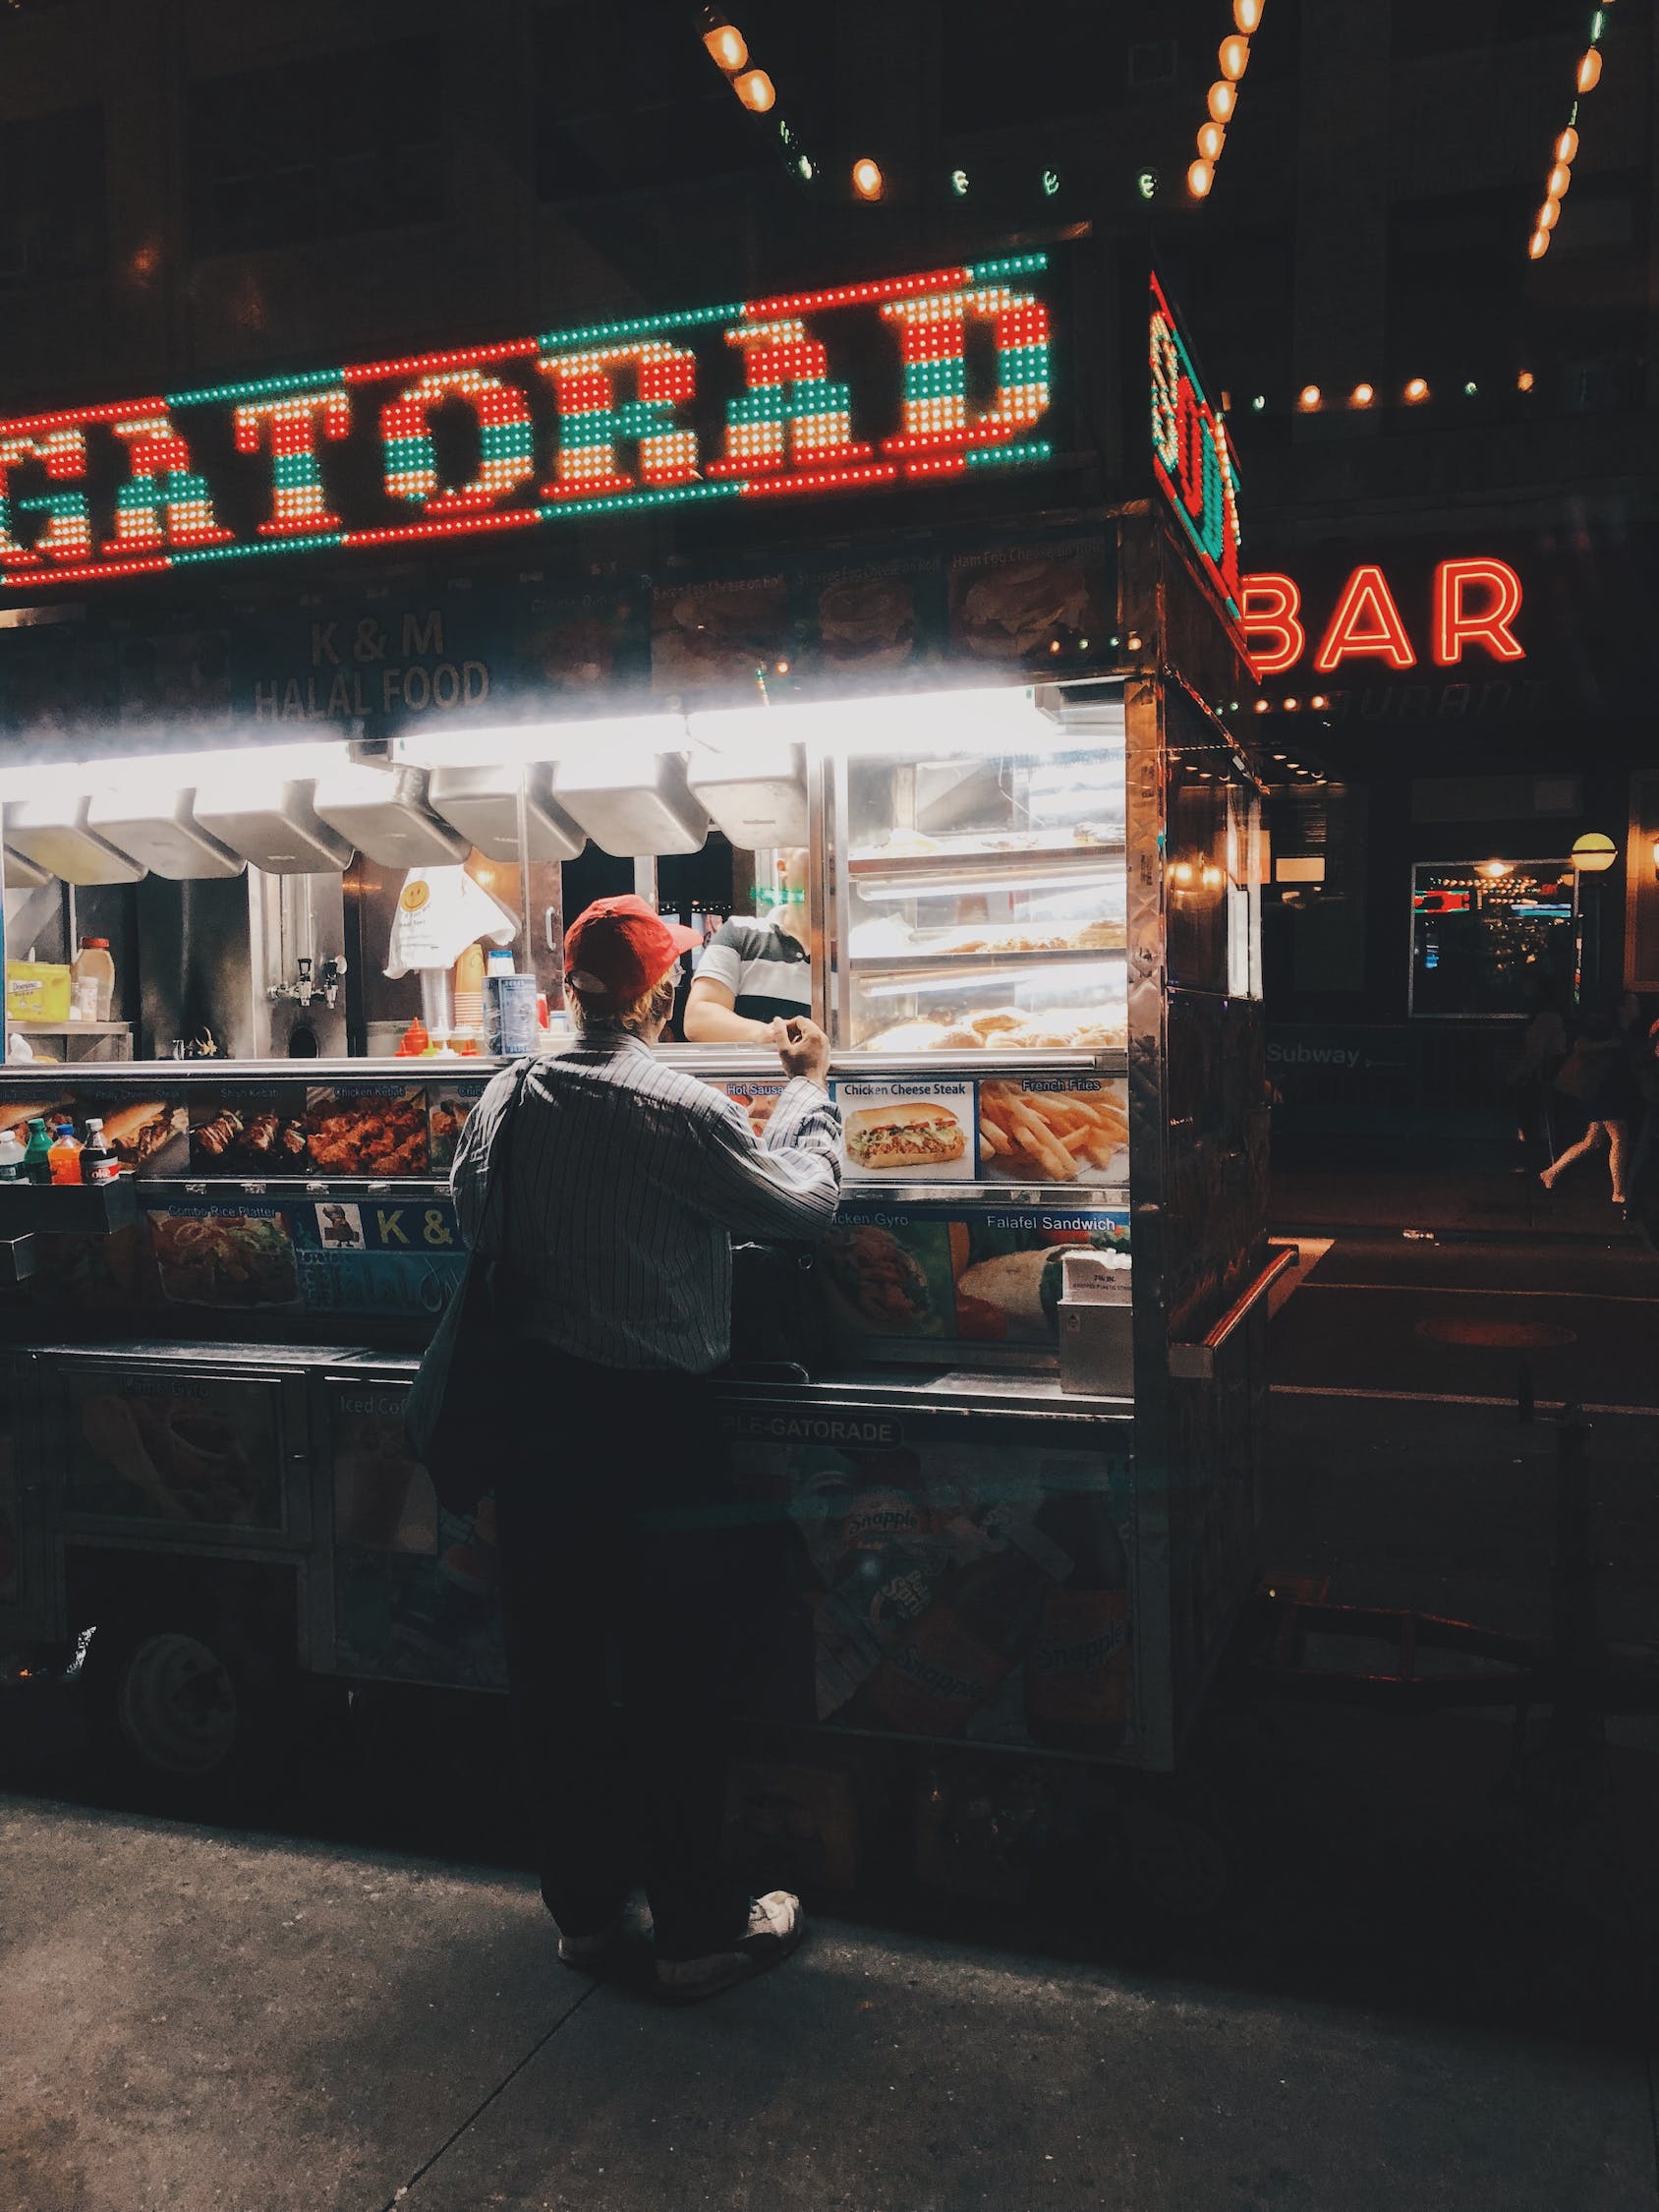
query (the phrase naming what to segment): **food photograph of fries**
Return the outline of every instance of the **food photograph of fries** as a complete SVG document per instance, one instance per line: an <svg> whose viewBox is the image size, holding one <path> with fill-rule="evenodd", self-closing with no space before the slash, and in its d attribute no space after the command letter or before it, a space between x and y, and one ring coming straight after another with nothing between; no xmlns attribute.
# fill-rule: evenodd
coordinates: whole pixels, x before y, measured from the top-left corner
<svg viewBox="0 0 1659 2212"><path fill-rule="evenodd" d="M1120 1186L1128 1180L1126 1081L1103 1077L1089 1089L1047 1089L1013 1080L986 1081L979 1085L979 1154L981 1175L987 1180L1078 1184L1090 1187Z"/></svg>

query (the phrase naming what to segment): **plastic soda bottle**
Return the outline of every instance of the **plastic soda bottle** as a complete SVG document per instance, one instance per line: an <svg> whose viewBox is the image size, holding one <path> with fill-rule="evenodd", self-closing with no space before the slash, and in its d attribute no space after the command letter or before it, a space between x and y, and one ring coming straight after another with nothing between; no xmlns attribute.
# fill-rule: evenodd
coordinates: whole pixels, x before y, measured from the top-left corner
<svg viewBox="0 0 1659 2212"><path fill-rule="evenodd" d="M102 1186L114 1182L119 1174L119 1158L104 1138L102 1119L89 1119L87 1123L87 1137L82 1150L80 1163L81 1180L87 1185Z"/></svg>
<svg viewBox="0 0 1659 2212"><path fill-rule="evenodd" d="M58 1124L56 1139L49 1148L48 1156L50 1179L54 1185L78 1185L82 1182L81 1143L75 1136L71 1123Z"/></svg>
<svg viewBox="0 0 1659 2212"><path fill-rule="evenodd" d="M25 1154L25 1176L28 1181L37 1184L49 1184L52 1179L50 1161L51 1140L43 1118L36 1117L30 1120L29 1126L29 1133Z"/></svg>

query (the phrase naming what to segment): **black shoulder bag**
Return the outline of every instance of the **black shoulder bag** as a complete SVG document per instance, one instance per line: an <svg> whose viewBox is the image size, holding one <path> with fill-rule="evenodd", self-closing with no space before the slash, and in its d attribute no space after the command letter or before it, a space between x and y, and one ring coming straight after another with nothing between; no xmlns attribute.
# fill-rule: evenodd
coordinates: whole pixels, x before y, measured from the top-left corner
<svg viewBox="0 0 1659 2212"><path fill-rule="evenodd" d="M499 1311L506 1273L506 1256L488 1257L475 1244L469 1249L464 1273L424 1354L404 1408L403 1426L410 1449L428 1470L442 1507L455 1514L471 1515L493 1481L493 1458L483 1441L497 1427L522 1362L514 1359L506 1316ZM512 1131L532 1062L518 1066L514 1087L491 1144L478 1219L481 1236L487 1229L491 1202L498 1191L507 1195Z"/></svg>

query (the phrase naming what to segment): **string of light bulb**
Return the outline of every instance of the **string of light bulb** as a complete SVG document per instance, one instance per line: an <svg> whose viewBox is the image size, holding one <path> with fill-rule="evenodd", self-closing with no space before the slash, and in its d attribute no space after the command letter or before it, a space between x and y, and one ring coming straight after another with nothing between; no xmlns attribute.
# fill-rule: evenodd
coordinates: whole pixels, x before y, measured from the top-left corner
<svg viewBox="0 0 1659 2212"><path fill-rule="evenodd" d="M697 14L697 30L709 55L727 80L741 103L754 114L765 115L774 108L777 96L773 82L767 72L754 66L745 37L723 8L717 5L701 6ZM820 170L785 119L778 117L776 129L786 166L802 185L812 185ZM885 198L886 178L877 160L862 154L851 165L849 180L853 196L868 203Z"/></svg>
<svg viewBox="0 0 1659 2212"><path fill-rule="evenodd" d="M1207 116L1196 134L1196 155L1186 171L1187 192L1194 201L1207 198L1213 187L1216 169L1225 146L1228 127L1236 110L1239 84L1249 63L1251 34L1259 28L1266 0L1233 0L1232 15L1235 29L1223 39L1218 49L1219 75L1207 93Z"/></svg>
<svg viewBox="0 0 1659 2212"><path fill-rule="evenodd" d="M1344 389L1332 389L1310 381L1296 388L1287 411L1299 414L1364 412L1392 404L1418 407L1434 402L1437 390L1422 375L1404 379L1394 392L1385 392L1368 379ZM1468 378L1453 387L1458 398L1476 399L1499 388ZM1537 390L1538 377L1530 368L1516 370L1510 388L1523 396ZM1248 412L1256 416L1281 411L1265 393L1255 393L1245 402ZM1230 414L1239 410L1231 395L1227 393L1225 411Z"/></svg>
<svg viewBox="0 0 1659 2212"><path fill-rule="evenodd" d="M1597 87L1602 74L1603 59L1601 43L1614 0L1602 0L1590 17L1587 44L1575 63L1574 96L1571 104L1567 125L1553 143L1551 166L1546 177L1545 199L1535 214L1527 246L1527 257L1536 262L1547 255L1561 212L1561 204L1571 186L1573 164L1580 147L1577 124L1579 99Z"/></svg>

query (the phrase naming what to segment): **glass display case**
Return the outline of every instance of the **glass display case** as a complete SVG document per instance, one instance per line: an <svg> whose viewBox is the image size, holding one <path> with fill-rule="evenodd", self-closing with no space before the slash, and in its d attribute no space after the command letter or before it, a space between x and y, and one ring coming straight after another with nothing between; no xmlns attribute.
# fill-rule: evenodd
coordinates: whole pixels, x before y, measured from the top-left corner
<svg viewBox="0 0 1659 2212"><path fill-rule="evenodd" d="M1015 746L965 728L903 750L840 753L832 767L835 926L830 930L833 1040L838 1050L1122 1050L1126 1024L1124 757L1121 711L1115 700L1031 719L1032 738Z"/></svg>

